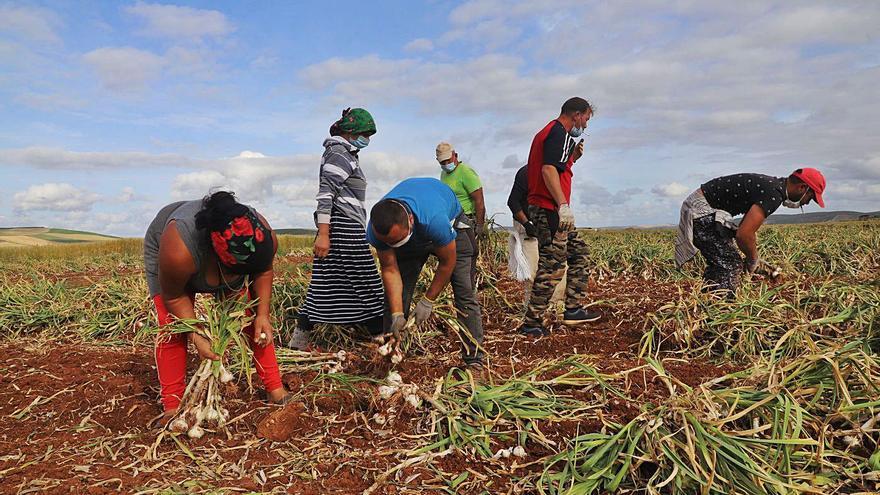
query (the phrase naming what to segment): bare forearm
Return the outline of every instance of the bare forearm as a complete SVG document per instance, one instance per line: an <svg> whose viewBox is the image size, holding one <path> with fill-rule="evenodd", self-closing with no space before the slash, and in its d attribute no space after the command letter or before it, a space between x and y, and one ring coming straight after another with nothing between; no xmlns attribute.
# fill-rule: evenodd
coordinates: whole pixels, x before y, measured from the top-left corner
<svg viewBox="0 0 880 495"><path fill-rule="evenodd" d="M515 220L516 220L522 224L526 224L529 220L525 213L522 210L518 210L514 215Z"/></svg>
<svg viewBox="0 0 880 495"><path fill-rule="evenodd" d="M403 313L402 292L403 286L400 274L398 270L387 270L383 269L381 274L384 288L390 311L392 313Z"/></svg>
<svg viewBox="0 0 880 495"><path fill-rule="evenodd" d="M271 295L274 272L272 268L258 275L252 283L253 294L258 300L257 306L255 312L257 317L269 317L271 312Z"/></svg>
<svg viewBox="0 0 880 495"><path fill-rule="evenodd" d="M736 237L736 242L740 250L741 250L748 260L754 260L758 259L757 240L757 235L753 232L748 232L744 233L739 233Z"/></svg>
<svg viewBox="0 0 880 495"><path fill-rule="evenodd" d="M562 191L558 170L553 165L544 165L542 169L542 176L546 186L552 197L558 206L567 203L567 201Z"/></svg>
<svg viewBox="0 0 880 495"><path fill-rule="evenodd" d="M454 259L450 262L442 262L438 264L434 277L425 294L427 298L433 301L436 300L439 295L450 281L455 265L455 261Z"/></svg>
<svg viewBox="0 0 880 495"><path fill-rule="evenodd" d="M478 226L482 226L485 222L485 204L483 192L482 187L472 192L470 196L473 201L475 213L475 219Z"/></svg>

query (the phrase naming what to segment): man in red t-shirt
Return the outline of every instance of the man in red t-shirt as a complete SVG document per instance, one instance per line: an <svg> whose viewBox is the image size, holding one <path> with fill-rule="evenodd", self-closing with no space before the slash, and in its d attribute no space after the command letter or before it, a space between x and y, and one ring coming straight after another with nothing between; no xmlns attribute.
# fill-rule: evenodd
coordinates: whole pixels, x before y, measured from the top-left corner
<svg viewBox="0 0 880 495"><path fill-rule="evenodd" d="M533 139L528 160L528 217L535 224L539 243L539 261L531 296L520 333L535 336L549 335L549 331L543 326L543 316L554 290L568 267L564 317L562 323L569 326L597 320L601 316L584 308L581 304L586 297L588 277L586 243L579 236L575 228L573 212L569 206L572 180L572 165L583 155L583 139L575 143L584 131L593 113L590 103L583 98L572 97L563 104L560 116L546 125Z"/></svg>

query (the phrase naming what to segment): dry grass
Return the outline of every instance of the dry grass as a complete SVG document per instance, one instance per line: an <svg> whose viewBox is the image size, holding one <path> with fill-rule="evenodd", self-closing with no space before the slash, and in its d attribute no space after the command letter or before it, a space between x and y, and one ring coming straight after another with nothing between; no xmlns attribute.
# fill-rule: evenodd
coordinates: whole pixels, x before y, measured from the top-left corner
<svg viewBox="0 0 880 495"><path fill-rule="evenodd" d="M232 491L323 493L588 493L641 491L651 493L876 493L880 410L878 339L880 324L880 222L768 228L760 237L764 254L787 271L785 283L747 282L736 302L717 301L697 291L699 266L678 273L671 267L671 232L590 232L593 298L606 321L578 329L555 328L554 337L533 342L510 334L519 316L521 287L504 273L503 235L484 243L480 292L494 377L483 384L459 369L452 312L440 312L398 367L403 384L388 380L388 362L375 356L375 346L337 337L347 356L279 351L285 382L305 412L293 418L294 436L277 444L258 437L258 422L274 411L244 389L225 391L224 402L231 412L226 434L194 440L150 429L148 420L158 412L148 328L152 323L136 241L25 250L8 259L0 280L0 326L4 334L0 389L0 473L2 490L122 491L144 493L214 493ZM286 312L301 304L307 283L310 237L283 237L273 304L280 334L289 328ZM238 372L253 371L248 360L229 363Z"/></svg>

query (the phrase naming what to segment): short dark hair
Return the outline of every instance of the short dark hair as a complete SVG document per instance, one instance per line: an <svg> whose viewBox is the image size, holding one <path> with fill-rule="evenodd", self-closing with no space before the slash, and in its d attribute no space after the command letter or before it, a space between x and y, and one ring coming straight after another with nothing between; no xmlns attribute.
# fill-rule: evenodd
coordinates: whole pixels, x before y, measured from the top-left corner
<svg viewBox="0 0 880 495"><path fill-rule="evenodd" d="M593 113L593 107L586 99L578 97L572 97L563 104L561 110L561 114L568 115L580 112L588 112Z"/></svg>
<svg viewBox="0 0 880 495"><path fill-rule="evenodd" d="M408 224L408 211L398 202L391 199L383 199L375 204L371 209L370 218L372 226L376 232L381 235L387 235L393 225L397 225L404 226Z"/></svg>

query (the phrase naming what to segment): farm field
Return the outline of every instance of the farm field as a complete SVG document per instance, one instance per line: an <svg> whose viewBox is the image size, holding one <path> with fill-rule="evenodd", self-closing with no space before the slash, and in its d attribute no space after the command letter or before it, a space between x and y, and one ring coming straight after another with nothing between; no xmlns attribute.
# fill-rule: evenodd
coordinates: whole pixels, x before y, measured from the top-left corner
<svg viewBox="0 0 880 495"><path fill-rule="evenodd" d="M285 383L297 400L284 408L264 403L255 371L229 353L227 365L238 378L222 392L231 416L226 428L195 439L158 428L158 386L152 352L156 323L143 276L140 241L124 240L87 245L20 248L0 253L0 493L378 493L714 493L719 494L876 493L880 480L880 221L767 227L759 233L762 256L784 270L782 280L746 280L736 301L719 300L700 291L700 264L693 263L682 273L673 268L672 230L582 232L591 248L590 301L603 319L578 327L564 327L549 316L553 335L538 340L517 335L525 291L507 272L506 234L498 233L482 245L479 280L491 377L483 383L456 368L460 363L449 289L429 325L409 335L405 360L393 367L403 384L388 378L393 365L377 354L377 345L339 328L319 328L322 351L311 354L276 348ZM305 296L311 262L309 237L283 236L277 262L273 303L278 345L293 326L293 313ZM190 371L199 366L191 351Z"/></svg>
<svg viewBox="0 0 880 495"><path fill-rule="evenodd" d="M114 237L99 234L63 229L39 227L21 227L19 228L0 228L0 248L13 247L42 246L108 241Z"/></svg>

